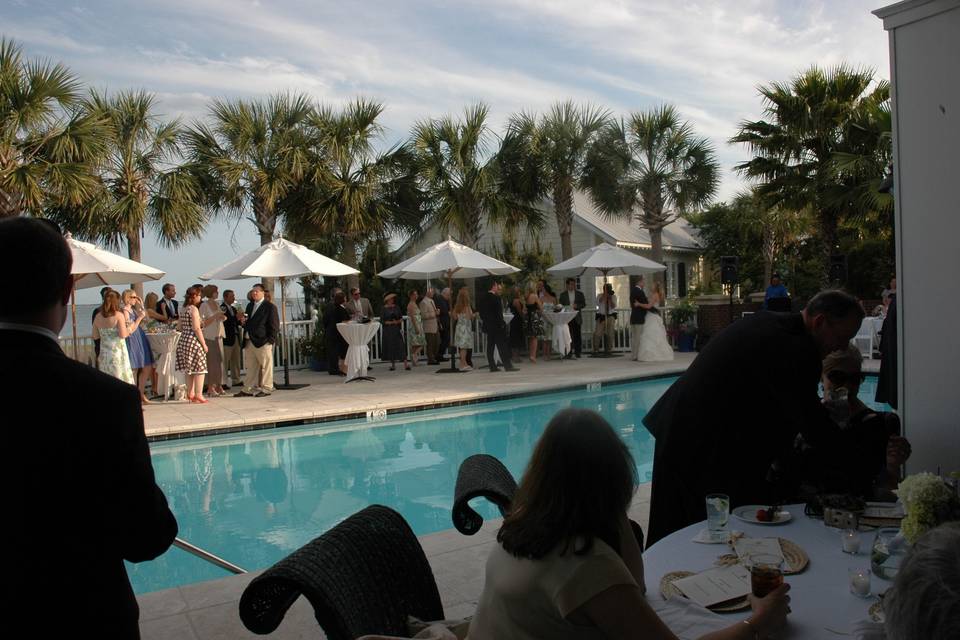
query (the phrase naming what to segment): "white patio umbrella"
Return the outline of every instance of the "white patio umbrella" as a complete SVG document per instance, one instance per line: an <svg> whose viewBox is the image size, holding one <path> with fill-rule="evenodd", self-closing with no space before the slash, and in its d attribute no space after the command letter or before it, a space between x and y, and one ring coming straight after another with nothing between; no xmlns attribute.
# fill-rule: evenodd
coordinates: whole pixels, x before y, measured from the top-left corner
<svg viewBox="0 0 960 640"><path fill-rule="evenodd" d="M214 270L200 276L200 280L230 280L254 277L271 277L280 279L281 287L281 324L285 331L286 324L285 309L285 279L310 275L331 276L343 276L360 273L357 269L331 259L302 245L291 242L281 237L257 248ZM281 346L284 363L284 384L278 389L290 389L303 388L306 384L294 385L289 384L288 356L285 336L282 336Z"/></svg>
<svg viewBox="0 0 960 640"><path fill-rule="evenodd" d="M605 288L608 275L640 275L665 270L665 266L625 249L606 243L601 243L547 269L548 272L560 276L579 277L583 275L603 275ZM604 319L606 323L609 309L605 309Z"/></svg>
<svg viewBox="0 0 960 640"><path fill-rule="evenodd" d="M379 273L380 277L393 279L424 280L435 278L446 278L448 286L452 287L452 280L454 276L462 278L472 278L517 273L519 269L454 241L448 237L447 241L441 242L402 262ZM439 370L446 372L457 372L453 355L455 351L451 338L451 368ZM448 323L448 334L452 327L452 323Z"/></svg>
<svg viewBox="0 0 960 640"><path fill-rule="evenodd" d="M133 260L123 257L100 248L93 244L75 240L69 232L64 237L71 251L73 260L71 272L74 276L74 284L71 298L74 358L78 356L77 337L76 306L75 298L76 289L90 288L111 285L128 284L158 280L164 276L165 272Z"/></svg>

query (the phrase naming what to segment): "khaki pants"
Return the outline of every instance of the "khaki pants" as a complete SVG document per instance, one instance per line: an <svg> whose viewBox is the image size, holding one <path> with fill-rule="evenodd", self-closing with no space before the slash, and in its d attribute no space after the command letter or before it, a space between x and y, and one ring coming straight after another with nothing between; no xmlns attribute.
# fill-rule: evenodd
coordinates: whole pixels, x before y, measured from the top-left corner
<svg viewBox="0 0 960 640"><path fill-rule="evenodd" d="M631 353L631 360L638 360L640 346L644 325L642 324L630 324L630 331Z"/></svg>
<svg viewBox="0 0 960 640"><path fill-rule="evenodd" d="M224 382L229 380L231 385L238 385L242 383L242 379L240 371L241 351L240 341L237 337L232 345L223 345L223 350Z"/></svg>
<svg viewBox="0 0 960 640"><path fill-rule="evenodd" d="M244 382L243 391L247 393L252 393L258 388L264 392L269 393L273 391L273 345L268 343L258 348L249 342L244 349L244 356L246 367L246 374Z"/></svg>
<svg viewBox="0 0 960 640"><path fill-rule="evenodd" d="M611 316L605 319L597 320L593 335L593 351L596 352L603 350L608 353L611 352L614 342L614 333L617 319ZM605 334L606 338L606 344L604 345L602 338Z"/></svg>

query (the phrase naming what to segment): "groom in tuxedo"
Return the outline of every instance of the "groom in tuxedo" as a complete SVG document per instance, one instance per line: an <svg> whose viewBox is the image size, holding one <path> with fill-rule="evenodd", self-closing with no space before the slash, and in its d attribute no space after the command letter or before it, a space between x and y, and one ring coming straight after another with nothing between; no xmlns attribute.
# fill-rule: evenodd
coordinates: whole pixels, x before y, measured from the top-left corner
<svg viewBox="0 0 960 640"><path fill-rule="evenodd" d="M0 368L0 392L8 410L23 409L20 420L8 416L4 432L6 452L0 480L6 488L7 512L16 515L16 524L4 527L5 575L12 587L5 599L5 611L29 623L42 637L75 637L85 629L102 638L139 638L139 608L123 562L150 561L168 550L177 533L177 523L154 476L137 388L65 356L57 339L64 324L73 284L71 251L54 224L34 218L16 217L0 221L0 273L14 282L31 282L31 295L0 297L0 349L8 365Z"/></svg>
<svg viewBox="0 0 960 640"><path fill-rule="evenodd" d="M631 333L631 359L637 361L639 356L641 340L647 311L650 306L644 290L644 279L641 275L631 289L630 297L631 311L630 323Z"/></svg>

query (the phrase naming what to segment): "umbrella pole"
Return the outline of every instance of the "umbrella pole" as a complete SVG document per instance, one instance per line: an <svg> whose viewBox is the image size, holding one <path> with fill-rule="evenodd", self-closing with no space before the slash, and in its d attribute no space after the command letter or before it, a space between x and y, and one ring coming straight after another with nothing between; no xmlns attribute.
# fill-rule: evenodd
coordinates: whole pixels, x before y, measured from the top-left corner
<svg viewBox="0 0 960 640"><path fill-rule="evenodd" d="M456 359L455 355L457 351L456 347L453 343L452 316L453 307L451 305L448 315L448 334L450 358L450 367L448 368L444 367L437 371L437 373L460 373L455 364ZM451 299L453 299L452 282L452 271L447 271L447 284L451 291Z"/></svg>
<svg viewBox="0 0 960 640"><path fill-rule="evenodd" d="M290 384L289 377L289 357L288 346L286 340L286 311L285 288L285 278L280 278L281 290L281 343L281 357L283 358L284 372L284 385L276 385L275 388L285 390L294 390L308 386L308 384Z"/></svg>
<svg viewBox="0 0 960 640"><path fill-rule="evenodd" d="M73 279L71 298L72 321L73 337L73 351L74 359L78 361L78 341L77 330L76 307L76 303L75 299L76 293L76 278Z"/></svg>

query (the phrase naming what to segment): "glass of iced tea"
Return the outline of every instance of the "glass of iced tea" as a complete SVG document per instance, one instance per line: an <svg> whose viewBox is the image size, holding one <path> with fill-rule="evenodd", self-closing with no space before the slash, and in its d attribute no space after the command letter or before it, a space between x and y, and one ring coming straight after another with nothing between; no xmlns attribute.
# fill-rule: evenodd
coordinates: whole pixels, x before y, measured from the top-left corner
<svg viewBox="0 0 960 640"><path fill-rule="evenodd" d="M751 578L751 587L753 595L757 597L764 597L783 583L783 559L777 555L758 554L750 556L748 562Z"/></svg>

